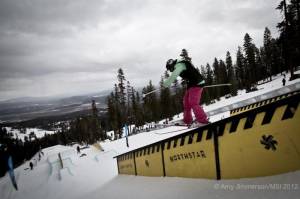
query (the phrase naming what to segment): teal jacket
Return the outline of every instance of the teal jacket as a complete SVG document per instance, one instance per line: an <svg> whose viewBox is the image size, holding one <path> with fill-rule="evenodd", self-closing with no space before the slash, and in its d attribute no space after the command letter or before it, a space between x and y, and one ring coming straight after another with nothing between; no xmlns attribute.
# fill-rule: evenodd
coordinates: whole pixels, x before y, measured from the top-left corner
<svg viewBox="0 0 300 199"><path fill-rule="evenodd" d="M180 62L178 63L176 63L174 67L175 68L174 70L168 79L163 82L163 86L166 87L170 87L171 85L184 70L186 70L186 67L184 63ZM206 83L205 82L203 79L202 81L197 84L200 86Z"/></svg>

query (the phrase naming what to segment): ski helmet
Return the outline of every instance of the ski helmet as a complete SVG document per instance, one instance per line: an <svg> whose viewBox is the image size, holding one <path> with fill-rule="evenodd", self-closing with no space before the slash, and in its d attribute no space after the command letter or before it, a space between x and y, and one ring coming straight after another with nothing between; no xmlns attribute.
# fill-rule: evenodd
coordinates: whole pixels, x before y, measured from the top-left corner
<svg viewBox="0 0 300 199"><path fill-rule="evenodd" d="M188 57L188 53L186 49L182 49L182 51L180 55L180 56L184 57Z"/></svg>
<svg viewBox="0 0 300 199"><path fill-rule="evenodd" d="M174 67L176 63L176 60L170 59L169 59L166 64L166 69L172 72L174 71Z"/></svg>

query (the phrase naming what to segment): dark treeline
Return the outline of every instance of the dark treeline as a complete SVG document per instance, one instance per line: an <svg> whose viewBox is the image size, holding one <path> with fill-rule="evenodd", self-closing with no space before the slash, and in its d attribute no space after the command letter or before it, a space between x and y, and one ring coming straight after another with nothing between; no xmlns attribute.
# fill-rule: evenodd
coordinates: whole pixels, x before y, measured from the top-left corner
<svg viewBox="0 0 300 199"><path fill-rule="evenodd" d="M300 65L300 17L300 0L292 0L288 1L286 0L282 0L279 4L277 8L283 15L283 21L279 22L277 26L280 32L279 43L282 54L284 61L284 65L288 67L288 68L291 73L291 79L299 78L300 77L294 74L294 68Z"/></svg>
<svg viewBox="0 0 300 199"><path fill-rule="evenodd" d="M299 44L300 40L299 35L299 0L292 0L288 3L284 0L279 5L276 9L283 13L283 21L278 23L280 34L279 38L273 38L269 29L266 27L263 34L263 46L258 47L254 44L250 35L246 33L243 39L243 44L237 48L235 60L232 60L231 52L226 52L225 60L215 58L211 64L202 65L198 67L205 80L207 85L227 83L232 83L231 87L222 87L205 89L202 99L202 103L209 104L217 100L222 96L228 97L237 95L237 90L244 89L248 92L256 90L257 82L263 82L272 81L272 75L290 71L291 75L291 80L298 77L294 73L295 67L299 66L300 52ZM124 124L135 124L137 129L148 122L155 122L166 118L170 118L178 113L182 112L182 99L185 88L184 82L180 82L176 81L171 88L163 88L162 83L169 75L166 71L162 77L158 88L155 87L152 81L144 88L141 93L135 90L126 79L124 72L121 67L118 71L117 82L114 86L114 90L107 99L109 126L116 133L116 137L120 136L121 130ZM143 99L142 95L159 88L159 92L153 93ZM182 57L187 60L191 61L191 57Z"/></svg>

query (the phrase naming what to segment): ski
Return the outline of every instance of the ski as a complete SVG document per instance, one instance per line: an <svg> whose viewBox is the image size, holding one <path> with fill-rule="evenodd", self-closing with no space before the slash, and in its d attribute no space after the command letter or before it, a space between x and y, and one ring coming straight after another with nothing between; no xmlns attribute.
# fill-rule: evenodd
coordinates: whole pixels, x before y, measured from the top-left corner
<svg viewBox="0 0 300 199"><path fill-rule="evenodd" d="M217 87L227 86L231 86L233 84L227 83L225 84L221 84L209 85L202 87L204 88Z"/></svg>
<svg viewBox="0 0 300 199"><path fill-rule="evenodd" d="M188 127L183 129L172 130L167 132L161 133L156 133L154 134L161 135L168 134L182 131L189 129Z"/></svg>
<svg viewBox="0 0 300 199"><path fill-rule="evenodd" d="M154 89L156 90L153 90L147 93L144 93L142 96L142 98L144 98L148 95L153 93L159 91L159 89Z"/></svg>
<svg viewBox="0 0 300 199"><path fill-rule="evenodd" d="M202 124L202 123L200 124L195 121L192 122L192 123L188 125L181 122L174 122L167 124L156 124L156 125L161 127L164 128L170 127L173 126L181 126L191 128L201 127L206 125L208 124ZM210 124L210 123L211 122L207 123Z"/></svg>
<svg viewBox="0 0 300 199"><path fill-rule="evenodd" d="M187 127L183 129L179 129L168 131L169 132L159 133L154 133L160 135L167 134L171 133L178 132L190 129L193 130L191 129L196 129L207 125L211 123L200 125L193 125L193 123L190 125L176 124L172 124L164 125L164 128L173 127Z"/></svg>
<svg viewBox="0 0 300 199"><path fill-rule="evenodd" d="M172 123L168 123L170 124L156 124L157 127L166 128L176 126L188 127L188 125L186 124Z"/></svg>
<svg viewBox="0 0 300 199"><path fill-rule="evenodd" d="M203 88L218 87L226 86L230 86L233 84L229 83L224 83L226 84L219 84L209 85L203 86ZM159 89L154 89L156 90L153 90L147 93L144 93L142 96L142 98L144 98L148 95L153 93L159 91Z"/></svg>

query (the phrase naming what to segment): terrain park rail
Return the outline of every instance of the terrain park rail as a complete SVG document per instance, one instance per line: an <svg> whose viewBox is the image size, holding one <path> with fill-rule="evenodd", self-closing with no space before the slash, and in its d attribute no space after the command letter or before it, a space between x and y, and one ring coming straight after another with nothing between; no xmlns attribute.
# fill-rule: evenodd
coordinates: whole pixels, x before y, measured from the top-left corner
<svg viewBox="0 0 300 199"><path fill-rule="evenodd" d="M300 92L296 91L279 98L275 99L236 113L230 117L184 133L116 156L119 174L124 174L146 176L161 176L218 179L230 179L256 177L273 175L300 170L300 108L298 108L300 99Z"/></svg>

